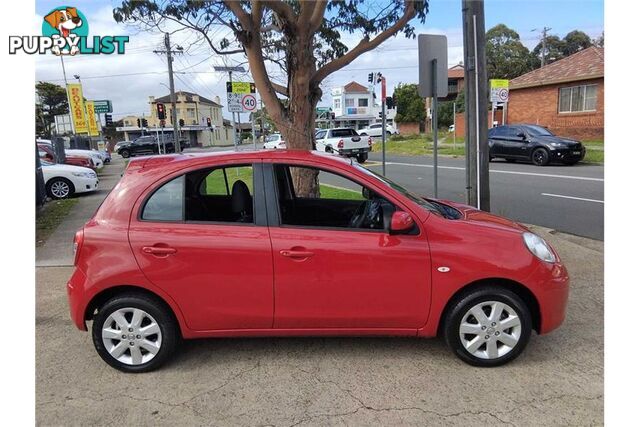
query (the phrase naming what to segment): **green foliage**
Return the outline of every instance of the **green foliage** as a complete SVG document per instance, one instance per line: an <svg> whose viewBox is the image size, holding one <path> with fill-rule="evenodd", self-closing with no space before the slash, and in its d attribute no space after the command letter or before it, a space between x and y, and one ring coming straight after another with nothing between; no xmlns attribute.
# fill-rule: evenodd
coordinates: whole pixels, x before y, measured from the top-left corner
<svg viewBox="0 0 640 427"><path fill-rule="evenodd" d="M593 44L589 36L585 33L581 31L577 30L573 30L566 35L563 40L564 46L563 54L567 56L571 55L581 50L589 47L593 45Z"/></svg>
<svg viewBox="0 0 640 427"><path fill-rule="evenodd" d="M549 64L565 57L564 51L565 53L566 47L565 42L556 35L548 35L546 38L546 64ZM536 64L536 68L540 65L542 54L542 41L540 41L533 50L532 52L535 56L537 61Z"/></svg>
<svg viewBox="0 0 640 427"><path fill-rule="evenodd" d="M66 92L64 88L55 84L39 81L35 86L36 93L38 101L36 104L36 133L43 136L47 137L51 136L52 125L54 121L54 116L68 113L69 109Z"/></svg>
<svg viewBox="0 0 640 427"><path fill-rule="evenodd" d="M503 24L499 24L488 30L486 34L486 49L487 75L489 79L512 79L525 73L532 70L535 60L525 45L523 45L517 32Z"/></svg>
<svg viewBox="0 0 640 427"><path fill-rule="evenodd" d="M424 121L426 116L425 104L424 99L418 93L418 88L417 84L401 84L395 88L394 93L397 105L396 122L403 123L416 122L420 123Z"/></svg>

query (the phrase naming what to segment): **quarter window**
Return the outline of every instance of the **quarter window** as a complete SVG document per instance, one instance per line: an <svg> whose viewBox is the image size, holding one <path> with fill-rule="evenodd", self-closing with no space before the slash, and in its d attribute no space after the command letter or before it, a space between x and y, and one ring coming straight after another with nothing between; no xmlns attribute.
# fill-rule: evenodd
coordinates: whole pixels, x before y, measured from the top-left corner
<svg viewBox="0 0 640 427"><path fill-rule="evenodd" d="M158 189L154 193L147 201L143 210L142 219L156 221L182 221L184 217L184 189L185 177L183 175L168 182Z"/></svg>
<svg viewBox="0 0 640 427"><path fill-rule="evenodd" d="M571 112L596 111L597 94L597 85L585 85L561 88L559 90L559 101L558 110L560 113Z"/></svg>

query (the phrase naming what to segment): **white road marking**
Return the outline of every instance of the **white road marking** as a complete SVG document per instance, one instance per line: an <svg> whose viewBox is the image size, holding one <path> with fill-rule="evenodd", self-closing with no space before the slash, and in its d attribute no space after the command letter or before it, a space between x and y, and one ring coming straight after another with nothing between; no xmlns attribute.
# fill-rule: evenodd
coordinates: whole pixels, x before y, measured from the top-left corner
<svg viewBox="0 0 640 427"><path fill-rule="evenodd" d="M547 174L527 172L510 171L490 169L490 173L495 173L510 174L532 176L569 179L578 180L591 181L604 182L604 178L599 178L583 177L562 175L552 174ZM387 165L391 165L408 166L418 167L433 168L433 165L417 164L408 163L392 162L387 162ZM460 170L464 171L464 167L442 166L439 165L438 168L441 169Z"/></svg>
<svg viewBox="0 0 640 427"><path fill-rule="evenodd" d="M545 196L563 198L577 200L591 202L599 203L604 204L604 201L592 199L583 198L571 196L561 195L546 193L541 193L541 195Z"/></svg>

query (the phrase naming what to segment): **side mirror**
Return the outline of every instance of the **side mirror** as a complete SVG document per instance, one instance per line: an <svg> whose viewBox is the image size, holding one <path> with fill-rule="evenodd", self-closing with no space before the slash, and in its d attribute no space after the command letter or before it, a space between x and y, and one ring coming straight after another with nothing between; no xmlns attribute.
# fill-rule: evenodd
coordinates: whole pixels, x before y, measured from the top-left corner
<svg viewBox="0 0 640 427"><path fill-rule="evenodd" d="M392 215L391 220L390 229L389 227L390 234L400 234L406 232L410 230L414 227L414 221L410 214L406 212L402 211L395 211Z"/></svg>
<svg viewBox="0 0 640 427"><path fill-rule="evenodd" d="M524 139L526 138L526 134L523 132L521 131L517 133L517 137L519 137L523 139Z"/></svg>

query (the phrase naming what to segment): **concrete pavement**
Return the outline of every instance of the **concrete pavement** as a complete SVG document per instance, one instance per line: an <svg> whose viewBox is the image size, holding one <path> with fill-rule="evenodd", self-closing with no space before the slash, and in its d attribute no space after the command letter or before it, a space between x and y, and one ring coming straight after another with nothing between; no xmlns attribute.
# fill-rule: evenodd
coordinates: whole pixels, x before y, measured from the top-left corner
<svg viewBox="0 0 640 427"><path fill-rule="evenodd" d="M265 425L282 426L305 425L471 425L504 424L528 426L549 425L603 425L603 242L563 234L540 228L535 229L553 244L567 265L573 280L567 319L560 329L546 336L533 335L529 346L517 360L506 366L493 369L472 368L459 361L439 339L425 340L401 338L355 338L217 339L184 342L176 358L162 369L148 374L126 375L107 366L93 349L90 334L76 330L69 318L65 286L73 268L45 265L69 265L69 255L58 256L54 248L64 249L76 230L93 212L100 200L81 198L74 212L38 251L39 266L36 270L36 416L38 425ZM115 180L121 172L114 162L111 179Z"/></svg>

